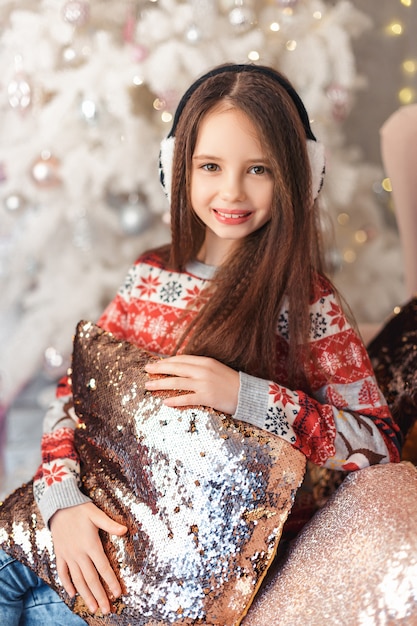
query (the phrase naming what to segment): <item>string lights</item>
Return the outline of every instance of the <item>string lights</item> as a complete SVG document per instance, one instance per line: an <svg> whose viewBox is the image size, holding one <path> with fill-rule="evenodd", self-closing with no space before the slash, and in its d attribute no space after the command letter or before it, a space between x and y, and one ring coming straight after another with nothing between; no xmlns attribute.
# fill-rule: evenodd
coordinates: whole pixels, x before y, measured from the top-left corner
<svg viewBox="0 0 417 626"><path fill-rule="evenodd" d="M402 59L399 70L403 78L402 85L399 89L397 94L397 98L400 105L405 105L410 104L416 101L416 85L415 85L417 70L417 52L411 56L407 55ZM404 7L405 10L403 19L394 16L387 24L385 28L385 33L388 37L409 38L414 36L410 32L410 27L412 23L408 9L413 9L413 0L399 0L401 7L399 7L400 11ZM408 47L403 45L403 49Z"/></svg>
<svg viewBox="0 0 417 626"><path fill-rule="evenodd" d="M416 0L398 0L392 3L392 15L382 26L382 39L385 50L389 40L398 40L395 44L400 52L397 71L398 81L395 88L394 101L400 106L408 105L417 102L417 48L414 44L414 26L417 18L416 7ZM342 248L341 255L344 263L351 264L357 261L361 247L372 240L375 234L375 229L370 227L364 228L347 212L343 210L337 215L337 226L343 231L338 234L345 244ZM385 206L390 212L394 212L391 181L386 177L379 181L374 183L373 190L381 205Z"/></svg>

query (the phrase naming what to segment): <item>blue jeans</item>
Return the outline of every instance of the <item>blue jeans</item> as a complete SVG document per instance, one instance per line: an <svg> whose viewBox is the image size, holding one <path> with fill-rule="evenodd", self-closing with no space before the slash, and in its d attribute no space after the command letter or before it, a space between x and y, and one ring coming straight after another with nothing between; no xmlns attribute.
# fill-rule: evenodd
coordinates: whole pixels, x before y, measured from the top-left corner
<svg viewBox="0 0 417 626"><path fill-rule="evenodd" d="M0 625L5 626L86 626L86 622L70 610L55 592L28 568L0 549Z"/></svg>

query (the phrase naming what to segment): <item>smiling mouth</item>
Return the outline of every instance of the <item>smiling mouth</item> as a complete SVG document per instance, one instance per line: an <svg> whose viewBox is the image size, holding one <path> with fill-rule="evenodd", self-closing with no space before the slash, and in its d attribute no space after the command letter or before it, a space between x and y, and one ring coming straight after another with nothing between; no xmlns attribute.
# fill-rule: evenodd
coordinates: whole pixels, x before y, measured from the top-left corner
<svg viewBox="0 0 417 626"><path fill-rule="evenodd" d="M240 219L248 217L252 213L251 211L247 211L238 213L230 213L216 209L213 209L214 212L222 218L225 219Z"/></svg>

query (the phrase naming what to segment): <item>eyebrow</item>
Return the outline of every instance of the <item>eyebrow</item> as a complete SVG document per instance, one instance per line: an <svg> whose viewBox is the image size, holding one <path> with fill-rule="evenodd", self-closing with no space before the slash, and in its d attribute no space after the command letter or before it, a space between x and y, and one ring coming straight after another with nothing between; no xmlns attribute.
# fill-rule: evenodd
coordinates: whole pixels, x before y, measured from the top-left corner
<svg viewBox="0 0 417 626"><path fill-rule="evenodd" d="M213 155L203 154L196 154L191 158L194 160L220 161L225 160L221 158L221 157ZM267 157L263 156L257 156L252 158L246 159L246 163L269 163L270 161Z"/></svg>

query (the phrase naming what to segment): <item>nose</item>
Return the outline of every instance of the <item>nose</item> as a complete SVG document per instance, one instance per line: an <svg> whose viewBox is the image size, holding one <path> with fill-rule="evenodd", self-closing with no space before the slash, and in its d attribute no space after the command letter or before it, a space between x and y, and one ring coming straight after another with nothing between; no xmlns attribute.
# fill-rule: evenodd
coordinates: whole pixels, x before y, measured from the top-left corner
<svg viewBox="0 0 417 626"><path fill-rule="evenodd" d="M221 194L220 194L222 199L229 202L236 202L243 201L246 197L243 180L239 173L233 173L231 172L224 176L222 183Z"/></svg>

